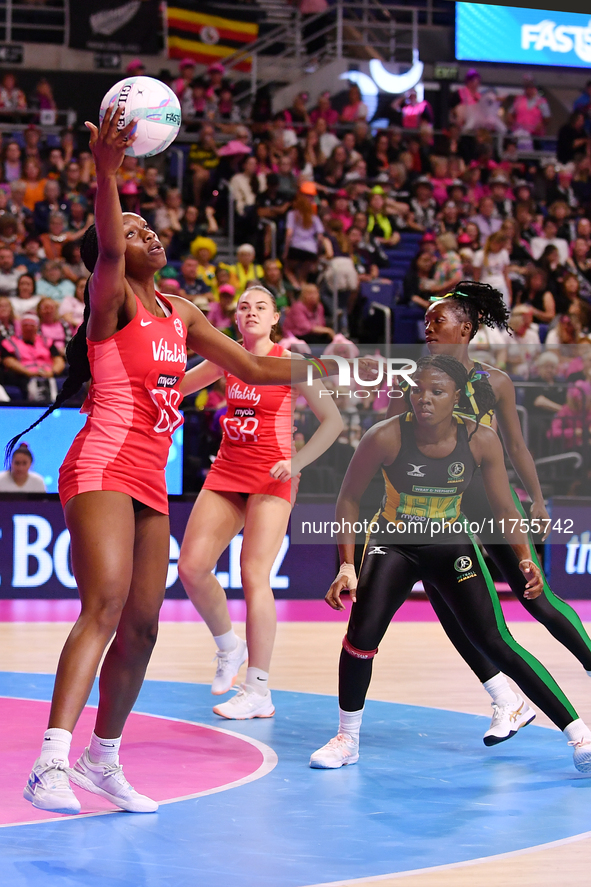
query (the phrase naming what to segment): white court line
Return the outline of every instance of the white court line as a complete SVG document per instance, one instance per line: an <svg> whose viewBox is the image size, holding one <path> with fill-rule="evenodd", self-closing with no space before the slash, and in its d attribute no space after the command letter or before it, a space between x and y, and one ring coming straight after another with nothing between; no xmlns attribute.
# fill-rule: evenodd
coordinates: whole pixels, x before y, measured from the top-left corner
<svg viewBox="0 0 591 887"><path fill-rule="evenodd" d="M364 877L356 879L327 882L305 885L300 887L353 887L358 884L376 883L418 875L446 871L499 860L508 859L570 844L584 840L591 837L591 830L577 835L551 842L504 853L448 864L383 875Z"/></svg>
<svg viewBox="0 0 591 887"><path fill-rule="evenodd" d="M208 730L225 734L241 740L257 748L263 756L263 761L257 770L247 776L221 786L184 796L177 797L157 802L160 806L214 794L238 787L261 778L273 770L278 762L278 756L271 747L253 738L226 729L188 720L158 715L147 712L141 712L133 711L132 713L144 716L201 727ZM0 828L6 828L27 825L41 825L45 823L51 823L127 812L117 808L111 811L104 811L93 813L68 815L56 814L56 818L0 824ZM24 701L40 702L49 704L49 700L35 699L25 697L1 696L0 698ZM89 705L85 708L97 709L97 706Z"/></svg>

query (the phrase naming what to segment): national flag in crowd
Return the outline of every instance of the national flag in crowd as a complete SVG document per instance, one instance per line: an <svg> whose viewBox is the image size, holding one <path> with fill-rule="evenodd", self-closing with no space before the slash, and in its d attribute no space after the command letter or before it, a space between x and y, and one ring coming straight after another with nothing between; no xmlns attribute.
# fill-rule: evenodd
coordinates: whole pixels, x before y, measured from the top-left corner
<svg viewBox="0 0 591 887"><path fill-rule="evenodd" d="M209 65L214 62L223 62L225 58L256 40L258 35L258 24L254 21L256 10L245 11L243 21L236 18L231 19L195 10L196 3L189 0L174 0L167 6L168 52L169 58L192 58L198 63ZM240 70L250 70L250 60L246 60L235 67ZM215 4L210 4L209 9L215 8ZM237 15L233 10L232 15Z"/></svg>

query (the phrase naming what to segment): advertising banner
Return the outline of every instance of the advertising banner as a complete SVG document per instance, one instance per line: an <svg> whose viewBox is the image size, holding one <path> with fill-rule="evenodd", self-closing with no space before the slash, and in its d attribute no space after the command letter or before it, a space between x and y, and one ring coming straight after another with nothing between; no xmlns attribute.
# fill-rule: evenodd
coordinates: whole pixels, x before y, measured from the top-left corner
<svg viewBox="0 0 591 887"><path fill-rule="evenodd" d="M571 12L501 6L479 3L457 2L456 7L456 59L463 60L574 67L591 67L591 15Z"/></svg>
<svg viewBox="0 0 591 887"><path fill-rule="evenodd" d="M113 51L143 55L154 55L160 51L160 36L162 29L161 25L159 0L89 0L83 3L78 0L69 0L69 47L76 49L99 51Z"/></svg>
<svg viewBox="0 0 591 887"><path fill-rule="evenodd" d="M78 596L70 558L70 539L59 500L34 499L5 499L0 502L0 598L54 598L74 598ZM335 576L336 562L335 546L303 545L292 546L289 526L271 573L271 585L277 598L323 598ZM170 544L170 557L167 580L167 598L185 598L185 592L178 578L177 564L183 535L193 502L171 501L170 506L171 531ZM238 534L221 557L216 568L216 575L230 598L241 598L240 559L242 536Z"/></svg>

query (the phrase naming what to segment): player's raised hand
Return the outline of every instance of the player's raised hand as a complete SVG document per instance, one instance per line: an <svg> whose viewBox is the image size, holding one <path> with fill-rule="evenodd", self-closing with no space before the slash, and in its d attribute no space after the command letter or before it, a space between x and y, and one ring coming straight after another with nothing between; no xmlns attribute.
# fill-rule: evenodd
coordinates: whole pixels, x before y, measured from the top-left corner
<svg viewBox="0 0 591 887"><path fill-rule="evenodd" d="M86 121L85 126L90 130L90 146L96 165L97 175L112 175L116 173L123 161L125 150L135 139L133 132L137 122L134 118L131 122L119 129L124 112L117 106L106 110L100 129L90 121Z"/></svg>

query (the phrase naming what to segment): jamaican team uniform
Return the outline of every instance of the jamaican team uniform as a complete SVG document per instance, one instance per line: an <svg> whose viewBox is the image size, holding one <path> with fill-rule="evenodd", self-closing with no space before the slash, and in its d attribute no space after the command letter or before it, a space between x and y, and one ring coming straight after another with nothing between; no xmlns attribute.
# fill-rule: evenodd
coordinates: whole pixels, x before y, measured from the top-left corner
<svg viewBox="0 0 591 887"><path fill-rule="evenodd" d="M386 524L421 522L427 529L431 521L461 521L464 488L468 488L477 467L469 445L467 428L461 417L457 417L457 443L452 453L444 458L430 458L421 453L416 443L414 414L409 413L400 418L401 444L399 454L391 465L383 467L386 490L376 521L380 531L369 535L360 572L356 601L353 605L340 662L339 679L339 706L346 711L358 711L363 708L372 670L372 659L394 615L409 595L415 582L423 580L429 597L438 595L471 645L488 661L516 681L529 698L562 729L578 717L576 713L545 667L516 642L507 628L493 583L478 548L467 531L449 533L449 544L422 542L418 533L410 540L404 531L404 542L384 543Z"/></svg>

